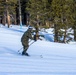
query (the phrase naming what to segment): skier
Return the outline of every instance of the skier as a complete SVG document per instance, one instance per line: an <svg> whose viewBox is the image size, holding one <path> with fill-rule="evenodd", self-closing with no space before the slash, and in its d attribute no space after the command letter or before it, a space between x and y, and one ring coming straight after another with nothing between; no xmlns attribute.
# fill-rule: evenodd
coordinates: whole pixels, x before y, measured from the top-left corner
<svg viewBox="0 0 76 75"><path fill-rule="evenodd" d="M22 55L30 56L29 55L29 53L28 55L27 50L29 46L29 39L34 40L34 38L32 36L32 31L33 27L29 26L26 32L25 31L21 38L21 41L23 46L23 50Z"/></svg>

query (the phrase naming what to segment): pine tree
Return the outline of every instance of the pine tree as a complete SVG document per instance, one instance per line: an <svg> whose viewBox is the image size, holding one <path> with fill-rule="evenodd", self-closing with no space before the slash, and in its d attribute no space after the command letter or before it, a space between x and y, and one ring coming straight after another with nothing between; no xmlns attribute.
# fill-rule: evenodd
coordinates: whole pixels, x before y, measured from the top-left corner
<svg viewBox="0 0 76 75"><path fill-rule="evenodd" d="M52 13L51 13L54 20L53 19L54 24L55 34L55 41L59 41L59 36L65 36L64 37L63 42L65 42L67 35L67 29L73 24L73 20L71 8L73 3L73 0L53 0L52 3ZM65 30L62 35L61 33L61 29L64 29ZM65 35L63 35L63 34L64 34Z"/></svg>
<svg viewBox="0 0 76 75"><path fill-rule="evenodd" d="M48 11L49 5L48 0L29 0L28 2L27 9L30 14L30 18L31 20L30 21L38 25L40 24L38 23L44 23L48 16L46 16L49 12ZM35 9L35 10L34 11L34 9Z"/></svg>
<svg viewBox="0 0 76 75"><path fill-rule="evenodd" d="M48 4L48 0L29 0L27 4L27 8L26 6L27 11L30 15L30 24L34 26L36 29L36 35L38 35L39 28L41 25L45 25L45 20L46 20L48 16L45 16L49 13L47 7L49 7Z"/></svg>
<svg viewBox="0 0 76 75"><path fill-rule="evenodd" d="M2 23L2 19L4 8L3 4L4 5L5 4L4 0L0 0L0 23Z"/></svg>
<svg viewBox="0 0 76 75"><path fill-rule="evenodd" d="M76 0L73 0L73 5L72 10L74 21L73 29L74 31L74 39L76 42Z"/></svg>
<svg viewBox="0 0 76 75"><path fill-rule="evenodd" d="M11 23L10 24L11 20L10 18L13 17L11 16L15 14L15 6L16 8L15 4L17 3L17 0L0 0L0 6L3 8L1 14L3 14L3 21L2 19L4 26L7 22L8 26L9 29L9 26Z"/></svg>
<svg viewBox="0 0 76 75"><path fill-rule="evenodd" d="M2 15L4 10L4 6L3 5L5 4L4 0L0 0L0 15Z"/></svg>

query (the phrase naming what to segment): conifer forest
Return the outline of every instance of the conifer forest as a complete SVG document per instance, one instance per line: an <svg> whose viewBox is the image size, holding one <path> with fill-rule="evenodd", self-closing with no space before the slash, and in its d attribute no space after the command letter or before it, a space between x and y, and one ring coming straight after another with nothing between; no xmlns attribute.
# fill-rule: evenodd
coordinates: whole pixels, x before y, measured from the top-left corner
<svg viewBox="0 0 76 75"><path fill-rule="evenodd" d="M66 41L67 36L69 39L70 40L72 39L68 37L71 36L69 35L73 35L74 37L75 42L76 40L76 0L0 0L0 24L4 25L4 27L7 23L7 26L9 29L11 24L16 25L21 25L25 26L26 24L26 26L30 25L36 28L38 32L40 30L38 29L45 28L54 28L54 41L57 42L61 42L65 43ZM68 29L73 30L73 33L69 33L66 31L70 30ZM64 39L62 40L59 39L62 37L64 37Z"/></svg>

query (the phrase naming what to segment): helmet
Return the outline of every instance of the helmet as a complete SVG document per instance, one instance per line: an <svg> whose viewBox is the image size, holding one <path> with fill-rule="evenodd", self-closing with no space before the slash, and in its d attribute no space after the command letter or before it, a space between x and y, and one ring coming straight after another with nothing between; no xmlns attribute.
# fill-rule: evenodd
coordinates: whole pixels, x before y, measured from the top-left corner
<svg viewBox="0 0 76 75"><path fill-rule="evenodd" d="M33 29L33 27L31 26L29 26L28 29Z"/></svg>

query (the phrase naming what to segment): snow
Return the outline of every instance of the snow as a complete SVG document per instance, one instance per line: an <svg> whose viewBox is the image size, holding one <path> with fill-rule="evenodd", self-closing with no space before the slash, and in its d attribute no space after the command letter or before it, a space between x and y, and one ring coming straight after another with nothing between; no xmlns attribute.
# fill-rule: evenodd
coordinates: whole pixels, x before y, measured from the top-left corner
<svg viewBox="0 0 76 75"><path fill-rule="evenodd" d="M20 56L22 55L18 54L18 50L20 53L22 50L22 45L20 40L22 35L25 30L26 32L27 27L22 27L22 29L19 28L21 27L14 25L13 25L9 28L5 27L1 25L0 28L0 75L76 75L76 45L75 47L76 43L75 42L70 44L64 44L52 42L46 41L44 40L40 41L42 40L35 41L37 42L31 41L30 40L30 46L28 50L28 52L30 55L30 57L24 56ZM33 42L35 43L31 44Z"/></svg>

